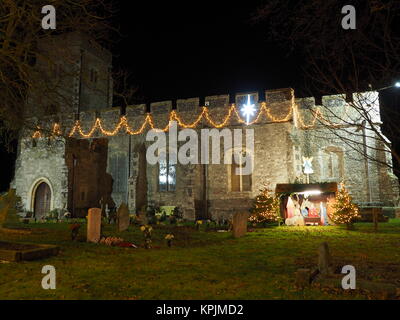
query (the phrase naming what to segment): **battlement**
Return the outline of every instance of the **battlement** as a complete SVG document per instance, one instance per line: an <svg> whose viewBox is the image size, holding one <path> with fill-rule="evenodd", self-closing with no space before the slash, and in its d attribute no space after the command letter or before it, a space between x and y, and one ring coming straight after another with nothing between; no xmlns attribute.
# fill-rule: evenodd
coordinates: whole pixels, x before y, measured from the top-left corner
<svg viewBox="0 0 400 320"><path fill-rule="evenodd" d="M156 117L168 115L173 110L179 113L198 115L202 110L204 106L211 111L216 110L225 111L233 105L240 109L242 105L247 103L248 96L250 96L250 103L255 105L257 111L262 103L266 103L270 107L274 107L278 113L280 107L285 108L291 106L294 100L294 91L290 88L284 88L286 89L266 90L261 96L259 92L255 92L238 93L234 95L224 94L226 95L217 95L207 96L202 99L198 97L184 99L168 100L152 102L147 104L131 105L126 107L126 114L127 118L138 117L142 117L149 113ZM95 111L86 111L80 113L80 119L85 118L92 118L96 115L104 115L108 118L111 113L115 115L121 115L121 107L112 107L114 108ZM199 103L204 100L204 104Z"/></svg>
<svg viewBox="0 0 400 320"><path fill-rule="evenodd" d="M147 122L145 126L148 130L152 125L156 128L166 128L170 120L177 120L181 126L193 128L202 123L207 126L220 128L224 126L234 126L246 124L259 124L292 122L298 128L310 128L319 123L315 119L317 115L321 121L326 123L343 124L351 122L359 124L362 120L354 108L348 108L345 95L334 95L322 96L322 105L316 105L314 97L295 98L293 88L269 90L262 93L254 92L238 93L232 96L228 95L221 95L207 96L202 100L198 97L183 99L160 101L147 104L132 105L127 107L123 116L120 107L115 107L98 111L85 111L75 115L59 115L57 123L65 130L72 130L78 119L82 132L90 132L96 122L100 120L103 132L113 132L121 123L122 115L132 132L136 132ZM379 105L379 99L378 92L354 93L351 98L357 103L361 103L370 108L372 117L376 122L380 122ZM249 104L253 110L249 123L247 123L243 107ZM199 102L204 100L204 106Z"/></svg>
<svg viewBox="0 0 400 320"><path fill-rule="evenodd" d="M315 97L297 98L296 97L295 102L300 119L305 119L309 125L315 116L319 115L320 120L340 125L348 125L356 123L361 123L364 119L357 109L367 111L371 120L375 123L381 123L379 100L379 93L376 91L354 93L349 96L342 94L322 96L321 104L316 104ZM308 126L307 124L303 123L302 126Z"/></svg>
<svg viewBox="0 0 400 320"><path fill-rule="evenodd" d="M131 119L138 117L142 118L149 114L156 118L168 117L172 110L189 118L198 116L202 111L203 107L206 107L211 115L224 115L234 104L239 112L250 96L250 104L254 104L257 113L264 104L269 110L271 115L275 118L283 117L289 113L291 108L295 105L302 114L316 108L325 109L329 109L336 112L340 109L344 109L348 104L346 95L342 94L321 96L322 104L316 104L314 97L296 98L293 89L289 88L267 90L261 93L256 91L251 92L239 93L232 95L227 94L207 96L202 99L198 97L183 99L158 101L147 104L131 105L126 108L126 118ZM351 99L357 103L368 105L379 114L379 100L378 93L374 91L358 93L352 94ZM114 108L97 111L81 112L79 117L82 121L86 118L95 119L96 115L102 118L113 119L118 119L122 115L120 107L112 107ZM293 120L293 117L289 117L287 121Z"/></svg>

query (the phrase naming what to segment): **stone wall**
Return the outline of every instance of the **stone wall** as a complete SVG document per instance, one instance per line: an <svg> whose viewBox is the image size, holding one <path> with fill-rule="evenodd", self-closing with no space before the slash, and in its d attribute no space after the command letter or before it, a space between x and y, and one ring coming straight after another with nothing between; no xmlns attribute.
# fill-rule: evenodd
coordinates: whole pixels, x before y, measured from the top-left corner
<svg viewBox="0 0 400 320"><path fill-rule="evenodd" d="M116 207L111 199L112 183L112 176L106 173L108 148L108 140L103 138L96 139L68 139L66 144L65 157L68 170L68 210L72 213L74 217L83 217L87 216L88 209L95 207L100 207L100 200L102 199L104 205L107 203L109 207Z"/></svg>
<svg viewBox="0 0 400 320"><path fill-rule="evenodd" d="M16 189L17 195L20 196L24 207L26 211L34 211L34 189L42 182L46 182L49 186L52 194L50 206L50 210L65 208L67 204L68 184L68 171L64 157L65 153L65 141L62 139L49 140L45 139L39 139L35 141L29 138L21 139L19 145L14 179L11 186Z"/></svg>
<svg viewBox="0 0 400 320"><path fill-rule="evenodd" d="M122 129L117 135L104 137L108 140L107 161L107 172L113 179L112 199L117 206L123 202L127 202L131 212L137 212L143 203L156 206L167 205L180 206L186 219L230 217L234 212L247 211L252 205L252 201L265 184L273 191L277 183L305 182L302 165L304 156L313 157L314 174L310 175L310 182L345 182L355 200L361 203L372 202L381 202L388 206L398 202L398 180L387 166L363 157L363 138L368 146L366 152L373 158L379 158L383 162L390 162L390 154L381 150L377 137L368 132L364 135L359 125L349 125L344 121L339 129L340 138L335 130L328 129L317 122L314 128L308 126L313 123L313 114L317 107L313 98L295 99L293 90L289 89L265 91L267 116L263 115L256 124L246 126L235 118L225 123L229 129L252 128L255 134L254 169L249 190L233 191L230 164L224 164L223 144L221 144L221 164L202 164L186 165L176 164L176 188L172 191L161 191L159 184L159 165L143 164L140 157L151 143L145 139L149 126L139 135L128 135ZM247 94L238 94L232 99L227 95L205 97L205 102L208 107L210 119L217 125L223 121L229 110L231 100L236 101L239 109L243 103L247 103ZM84 132L88 132L98 116L103 120L103 129L112 131L119 122L121 115L118 107L97 112L85 111L80 114L81 125ZM323 98L324 108L320 109L327 120L334 122L347 117L357 124L357 115L350 112L342 96L328 96ZM198 98L176 100L176 110L184 124L194 122L202 111ZM173 105L171 101L151 103L150 109L154 119L154 125L158 128L163 128L168 125L169 115ZM139 131L146 114L146 105L129 106L126 111L126 116L133 131ZM36 173L37 167L30 167L25 154L30 152L29 148L19 158L20 168L15 177L21 188L22 174L26 167ZM195 129L199 137L201 128L211 128L208 122L200 121ZM258 102L258 93L249 93L257 109L263 105ZM72 126L73 120L70 115L61 119L62 125ZM64 165L55 161L50 170L58 170ZM345 143L347 137L354 140L354 144ZM103 137L97 131L91 138ZM371 104L371 109L379 110L375 104ZM143 176L142 167L146 167L146 172ZM379 112L374 116L379 122ZM353 98L361 98L358 94Z"/></svg>
<svg viewBox="0 0 400 320"><path fill-rule="evenodd" d="M111 76L112 58L111 53L98 45L95 41L80 33L68 33L52 37L39 43L40 56L38 56L35 67L35 72L32 76L39 83L46 83L46 87L40 86L31 88L29 95L29 102L32 112L30 116L41 118L47 114L60 112L73 114L80 111L103 110L112 107L113 83ZM35 108L39 104L41 108Z"/></svg>
<svg viewBox="0 0 400 320"><path fill-rule="evenodd" d="M307 130L297 130L296 137L303 150L313 157L314 173L310 178L312 182L345 182L354 199L361 204L374 203L380 203L384 205L396 205L399 198L399 183L390 166L392 166L391 155L383 144L381 138L366 124L364 130L361 124L363 120L357 112L347 104L343 95L335 95L322 97L322 106L316 106L313 98L305 98L295 100L304 123L298 125L308 125L312 123L312 116L316 111L318 107L324 118L331 124L340 126L327 128L326 124L316 120L316 126ZM378 94L372 92L354 94L352 104L356 106L367 104L372 118L375 123L374 127L379 129L380 120Z"/></svg>

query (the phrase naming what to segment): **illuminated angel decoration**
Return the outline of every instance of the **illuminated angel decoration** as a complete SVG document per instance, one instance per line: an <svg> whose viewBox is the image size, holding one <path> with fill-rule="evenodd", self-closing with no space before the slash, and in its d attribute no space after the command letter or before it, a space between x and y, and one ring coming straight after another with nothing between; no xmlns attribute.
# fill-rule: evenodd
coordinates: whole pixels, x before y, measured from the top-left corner
<svg viewBox="0 0 400 320"><path fill-rule="evenodd" d="M307 176L307 183L309 183L309 175L314 173L313 169L312 164L313 157L303 157L303 170L304 172Z"/></svg>

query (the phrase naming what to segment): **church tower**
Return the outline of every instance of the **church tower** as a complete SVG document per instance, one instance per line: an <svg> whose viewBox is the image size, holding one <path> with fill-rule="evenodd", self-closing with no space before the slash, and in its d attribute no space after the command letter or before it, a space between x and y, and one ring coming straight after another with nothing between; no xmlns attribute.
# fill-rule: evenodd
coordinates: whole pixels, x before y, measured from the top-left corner
<svg viewBox="0 0 400 320"><path fill-rule="evenodd" d="M25 212L31 212L35 218L40 219L55 211L60 213L67 210L75 216L85 216L88 207L99 207L99 199L105 199L112 182L110 176L106 174L107 158L107 139L79 139L59 137L46 138L45 136L33 140L29 133L21 136L18 146L15 174L12 186L21 198ZM25 116L44 128L53 122L70 123L85 113L95 114L96 112L111 108L112 104L113 85L111 76L112 54L82 33L69 33L51 37L38 44L38 52L27 103L29 107Z"/></svg>
<svg viewBox="0 0 400 320"><path fill-rule="evenodd" d="M98 111L112 107L113 84L111 75L112 69L112 56L110 52L102 47L88 36L81 33L69 33L60 35L56 35L38 44L39 53L37 57L35 71L38 81L32 85L28 103L32 106L31 110L38 116L35 106L40 105L39 115L43 111L44 115L65 114L76 114L87 111Z"/></svg>

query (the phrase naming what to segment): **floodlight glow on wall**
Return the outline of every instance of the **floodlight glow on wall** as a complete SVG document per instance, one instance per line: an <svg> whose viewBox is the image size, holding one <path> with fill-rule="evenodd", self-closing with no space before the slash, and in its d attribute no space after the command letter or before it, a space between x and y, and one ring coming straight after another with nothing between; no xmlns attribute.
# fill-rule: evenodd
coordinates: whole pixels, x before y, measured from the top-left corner
<svg viewBox="0 0 400 320"><path fill-rule="evenodd" d="M308 198L311 195L319 195L323 192L319 190L307 190L309 191L298 192L298 194L302 194L306 197L304 198Z"/></svg>

